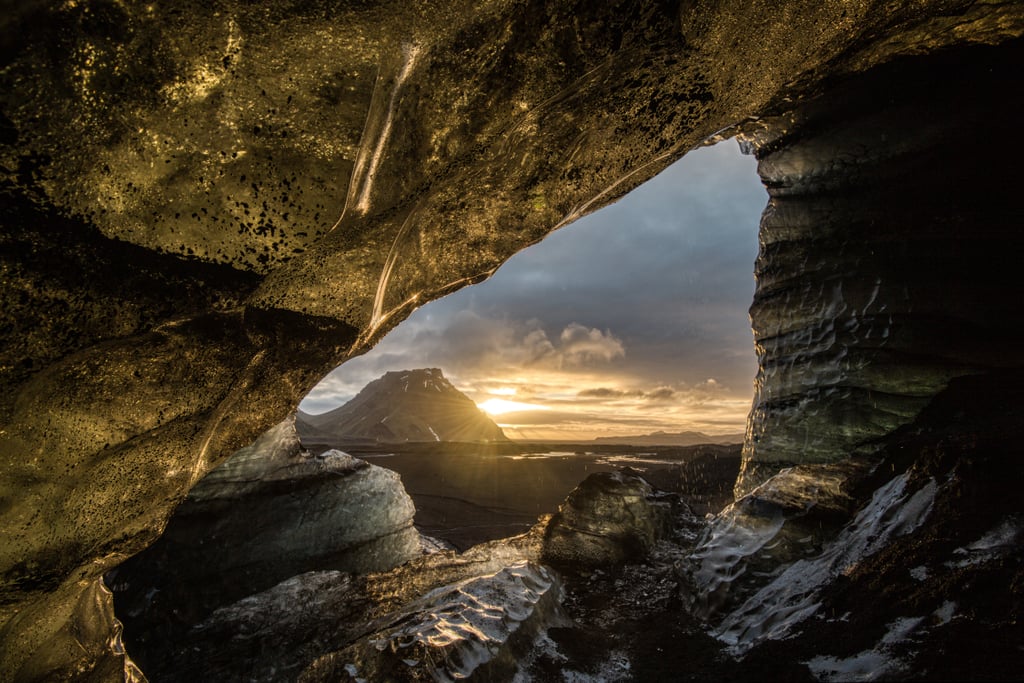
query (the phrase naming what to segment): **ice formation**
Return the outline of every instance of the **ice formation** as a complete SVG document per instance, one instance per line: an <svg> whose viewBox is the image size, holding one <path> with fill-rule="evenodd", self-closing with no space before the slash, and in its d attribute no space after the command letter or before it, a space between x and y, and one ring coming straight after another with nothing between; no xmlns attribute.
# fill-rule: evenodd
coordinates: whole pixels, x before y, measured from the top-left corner
<svg viewBox="0 0 1024 683"><path fill-rule="evenodd" d="M715 635L730 646L733 652L741 654L763 640L782 638L819 608L818 592L825 584L853 566L862 559L880 550L893 538L913 532L927 517L938 488L935 479L928 480L915 491L908 491L907 486L910 475L906 473L896 477L876 490L871 500L817 557L797 560L737 608L726 615L714 630ZM719 579L726 582L731 579L727 576Z"/></svg>
<svg viewBox="0 0 1024 683"><path fill-rule="evenodd" d="M478 675L492 681L512 677L517 669L516 660L528 651L543 627L566 623L560 607L561 591L559 579L548 568L524 561L503 568L494 573L475 577L435 589L404 606L401 610L379 617L371 627L375 631L343 651L326 656L311 666L303 679L309 681L330 679L332 671L344 671L353 678L367 680L420 680L424 678L447 683Z"/></svg>

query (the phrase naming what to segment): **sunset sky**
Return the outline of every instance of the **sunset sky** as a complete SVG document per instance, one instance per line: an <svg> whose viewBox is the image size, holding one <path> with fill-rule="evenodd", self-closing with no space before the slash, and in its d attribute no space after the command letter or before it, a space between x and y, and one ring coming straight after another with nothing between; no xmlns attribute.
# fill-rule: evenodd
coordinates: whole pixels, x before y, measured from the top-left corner
<svg viewBox="0 0 1024 683"><path fill-rule="evenodd" d="M737 142L730 141L697 150L621 200L562 229L510 259L491 279L421 307L364 356L355 358L328 375L299 406L305 411L318 414L346 402L370 381L389 371L439 366L451 382L490 413L510 438L571 439L693 430L714 434L742 432L750 406L756 362L747 312L754 291L753 264L757 251L757 223L768 198L756 175L754 158L740 154Z"/></svg>

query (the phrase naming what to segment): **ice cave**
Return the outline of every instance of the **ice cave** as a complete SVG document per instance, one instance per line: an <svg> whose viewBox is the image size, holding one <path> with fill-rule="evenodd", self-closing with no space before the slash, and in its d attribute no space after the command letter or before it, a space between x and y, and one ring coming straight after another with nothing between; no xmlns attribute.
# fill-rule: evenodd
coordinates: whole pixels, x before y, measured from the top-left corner
<svg viewBox="0 0 1024 683"><path fill-rule="evenodd" d="M759 2L728 0L313 2L35 0L7 6L2 17L0 323L0 680L178 680L1014 680L1024 664L1020 429L1024 426L1017 313L1024 246L1020 164L1002 140L1020 125L1024 4L1010 0ZM367 349L419 305L486 278L512 254L623 195L702 143L736 137L754 154L769 200L761 219L751 318L759 367L733 504L705 519L628 471L592 476L528 534L458 552L425 549L409 525L410 499L395 479L339 452L299 458L288 417L325 372ZM134 653L113 605L119 570L156 543L177 508L186 521L241 526L187 552L201 587L187 603L165 604L166 628L178 647ZM274 531L270 513L292 506L323 520L330 537ZM304 505L326 480L347 482L343 499ZM230 545L248 526L259 531L264 555ZM139 610L156 598L141 590Z"/></svg>

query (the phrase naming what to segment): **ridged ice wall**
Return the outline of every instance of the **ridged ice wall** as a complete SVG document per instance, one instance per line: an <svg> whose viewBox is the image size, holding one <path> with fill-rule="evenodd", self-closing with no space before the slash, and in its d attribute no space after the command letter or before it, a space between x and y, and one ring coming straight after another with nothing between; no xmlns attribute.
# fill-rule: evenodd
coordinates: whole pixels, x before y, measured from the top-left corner
<svg viewBox="0 0 1024 683"><path fill-rule="evenodd" d="M879 439L911 420L952 377L1021 363L1014 328L1020 302L1021 224L1017 162L1002 133L1013 128L1005 112L1021 111L1006 100L1022 98L1012 85L1011 65L1021 63L1019 46L999 49L967 49L926 60L891 64L842 83L797 116L784 114L754 124L748 132L770 200L761 220L756 294L750 311L759 363L737 494L745 493L788 464L833 461L855 453L870 452ZM949 91L961 93L950 112Z"/></svg>

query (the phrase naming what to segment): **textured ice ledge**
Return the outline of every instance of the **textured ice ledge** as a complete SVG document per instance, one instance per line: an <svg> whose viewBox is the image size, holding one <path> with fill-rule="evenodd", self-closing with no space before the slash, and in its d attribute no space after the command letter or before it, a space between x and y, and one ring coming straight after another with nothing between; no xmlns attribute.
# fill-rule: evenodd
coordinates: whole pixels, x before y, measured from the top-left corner
<svg viewBox="0 0 1024 683"><path fill-rule="evenodd" d="M509 678L515 673L517 660L530 646L541 630L566 621L560 606L561 586L555 574L546 568L531 562L520 562L491 574L471 578L433 590L402 608L375 621L375 631L344 650L322 657L308 669L300 680L311 681L346 679L365 680L424 680L447 681L464 680L475 673L497 679Z"/></svg>
<svg viewBox="0 0 1024 683"><path fill-rule="evenodd" d="M823 586L867 557L883 548L894 538L913 532L926 520L939 487L934 479L930 479L916 491L908 491L909 473L904 473L876 490L871 500L823 551L815 558L798 560L727 616L714 631L715 636L730 646L735 654L742 654L761 641L785 637L793 627L814 613L819 606L818 595Z"/></svg>
<svg viewBox="0 0 1024 683"><path fill-rule="evenodd" d="M810 558L821 552L823 543L839 530L840 523L849 520L856 506L849 490L873 470L874 464L864 459L850 459L838 463L794 466L783 470L711 519L693 554L695 593L691 610L700 618L709 619L739 602L764 585L766 579L796 560Z"/></svg>

